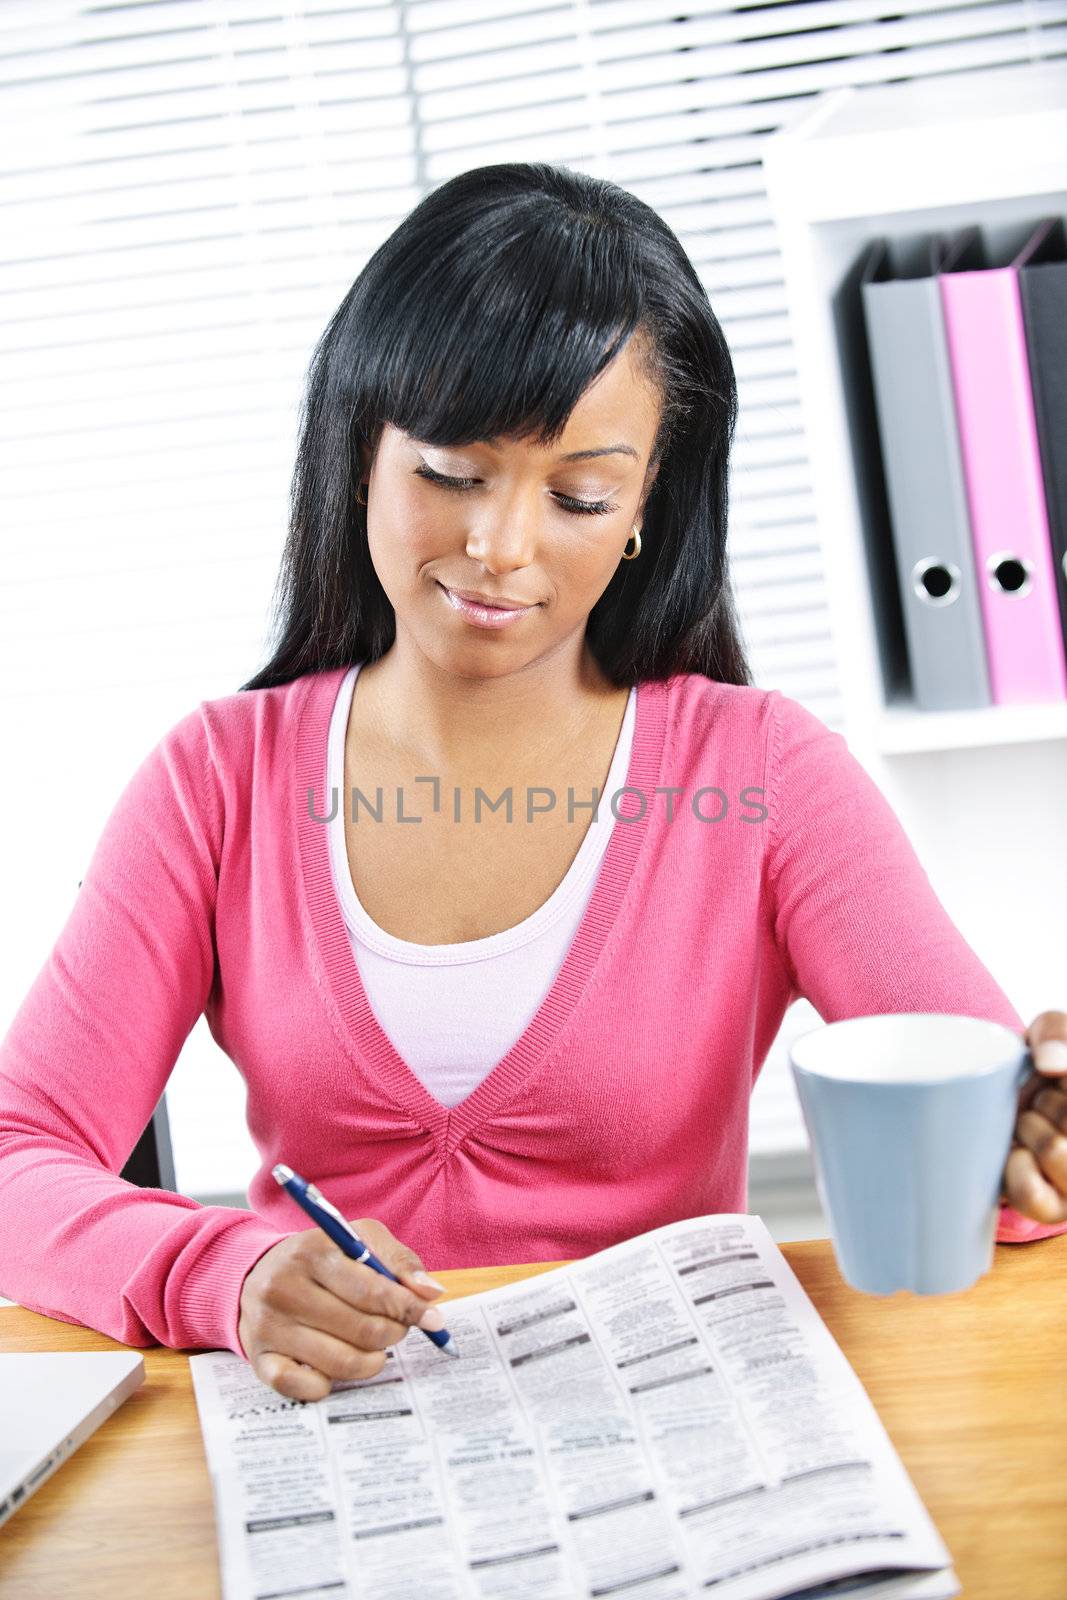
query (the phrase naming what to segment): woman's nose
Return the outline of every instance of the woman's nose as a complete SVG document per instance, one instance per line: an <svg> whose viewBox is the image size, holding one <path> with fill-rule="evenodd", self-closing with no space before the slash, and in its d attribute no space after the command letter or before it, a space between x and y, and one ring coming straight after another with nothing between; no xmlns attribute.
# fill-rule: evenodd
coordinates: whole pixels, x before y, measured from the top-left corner
<svg viewBox="0 0 1067 1600"><path fill-rule="evenodd" d="M468 531L466 550L471 558L480 561L492 571L512 569L529 565L534 556L540 536L538 516L528 502L513 501L485 508Z"/></svg>

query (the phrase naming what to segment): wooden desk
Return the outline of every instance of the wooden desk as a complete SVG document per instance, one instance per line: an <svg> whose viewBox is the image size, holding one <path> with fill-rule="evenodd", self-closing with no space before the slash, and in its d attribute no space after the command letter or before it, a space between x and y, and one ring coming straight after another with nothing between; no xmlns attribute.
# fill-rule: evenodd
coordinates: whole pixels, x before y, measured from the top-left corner
<svg viewBox="0 0 1067 1600"><path fill-rule="evenodd" d="M994 1269L967 1293L942 1297L866 1297L843 1284L827 1240L784 1244L784 1255L862 1381L953 1558L966 1600L1067 1600L1067 1239L1066 1235L1021 1245L998 1245ZM0 1530L0 1597L4 1600L134 1600L218 1600L220 1593L212 1502L187 1358L159 1347L145 1350L146 1382ZM122 1349L102 1335L15 1308L0 1308L0 1350ZM439 1273L452 1295L472 1293L546 1270L553 1263Z"/></svg>

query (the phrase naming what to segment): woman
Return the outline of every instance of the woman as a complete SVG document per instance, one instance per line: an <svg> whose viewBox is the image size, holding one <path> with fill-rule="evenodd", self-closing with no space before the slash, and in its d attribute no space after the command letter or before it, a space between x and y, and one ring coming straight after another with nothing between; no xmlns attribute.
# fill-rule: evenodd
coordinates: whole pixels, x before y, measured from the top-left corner
<svg viewBox="0 0 1067 1600"><path fill-rule="evenodd" d="M697 276L673 233L651 209L611 183L547 165L501 164L466 173L431 192L368 262L326 329L311 366L282 575L277 649L241 692L199 704L146 757L109 817L70 917L4 1041L0 1058L0 1287L29 1306L139 1344L233 1348L283 1395L317 1399L334 1379L372 1376L437 1291L421 1267L574 1258L682 1216L746 1210L747 1098L789 1003L804 993L826 1019L896 1010L953 1011L1023 1025L937 900L899 822L840 737L793 700L752 686L734 614L726 563L727 463L738 401L729 351ZM263 1157L246 1212L123 1184L120 1173L200 1012L247 1080L249 1125ZM1067 1177L1061 1153L1067 1080L1020 1113L998 1238L1038 1237L1067 1228ZM353 1263L300 1217L270 1176L280 1160L320 1182L403 1280L397 1285ZM1029 1043L1067 1041L1067 1017L1050 1011L1031 1025ZM510 619L462 604L462 591L516 610Z"/></svg>

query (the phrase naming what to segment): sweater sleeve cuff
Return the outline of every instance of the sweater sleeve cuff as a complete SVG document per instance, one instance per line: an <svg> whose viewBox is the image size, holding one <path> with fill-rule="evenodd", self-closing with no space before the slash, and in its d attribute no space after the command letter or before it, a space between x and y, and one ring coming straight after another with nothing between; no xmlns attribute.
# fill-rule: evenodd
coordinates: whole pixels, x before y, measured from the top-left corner
<svg viewBox="0 0 1067 1600"><path fill-rule="evenodd" d="M1060 1234L1067 1233L1067 1221L1054 1224L1043 1224L1018 1212L1005 1204L1000 1204L998 1223L995 1239L995 1243L1012 1243L1027 1242Z"/></svg>
<svg viewBox="0 0 1067 1600"><path fill-rule="evenodd" d="M197 1260L195 1273L187 1277L181 1289L180 1318L182 1326L196 1330L196 1347L229 1350L248 1360L238 1336L241 1291L247 1275L266 1252L289 1235L270 1227L250 1213L240 1224L219 1232Z"/></svg>

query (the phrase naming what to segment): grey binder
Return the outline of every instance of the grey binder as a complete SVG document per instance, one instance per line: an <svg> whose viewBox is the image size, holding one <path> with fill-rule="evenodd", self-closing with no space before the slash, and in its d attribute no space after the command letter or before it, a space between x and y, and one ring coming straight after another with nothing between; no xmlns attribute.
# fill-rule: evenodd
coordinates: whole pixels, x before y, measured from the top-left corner
<svg viewBox="0 0 1067 1600"><path fill-rule="evenodd" d="M991 705L989 675L949 357L937 277L944 247L936 239L873 240L861 271L861 291L915 706L923 710L976 708Z"/></svg>

